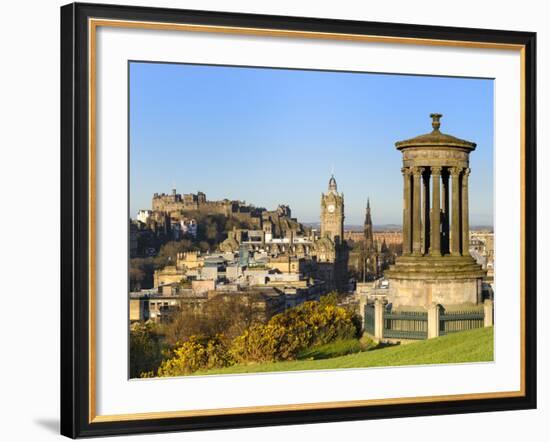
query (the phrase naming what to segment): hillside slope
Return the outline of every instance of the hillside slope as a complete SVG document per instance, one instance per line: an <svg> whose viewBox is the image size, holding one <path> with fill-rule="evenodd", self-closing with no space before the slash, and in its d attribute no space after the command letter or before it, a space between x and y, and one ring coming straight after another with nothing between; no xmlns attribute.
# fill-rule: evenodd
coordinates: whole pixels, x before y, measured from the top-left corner
<svg viewBox="0 0 550 442"><path fill-rule="evenodd" d="M225 368L196 373L193 375L247 373L262 372L287 371L318 370L345 368L356 368L430 364L493 361L493 327L477 329L453 334L429 340L394 346L327 359L315 360L302 360L270 363L264 364L237 365Z"/></svg>

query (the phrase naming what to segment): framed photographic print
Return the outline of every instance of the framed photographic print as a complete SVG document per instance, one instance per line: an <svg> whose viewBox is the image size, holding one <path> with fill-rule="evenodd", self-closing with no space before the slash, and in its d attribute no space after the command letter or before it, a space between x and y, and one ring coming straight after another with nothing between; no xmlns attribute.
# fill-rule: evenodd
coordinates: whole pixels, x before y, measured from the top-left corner
<svg viewBox="0 0 550 442"><path fill-rule="evenodd" d="M536 408L536 247L535 33L105 5L71 4L61 8L61 196L62 200L61 433L73 437L305 423Z"/></svg>

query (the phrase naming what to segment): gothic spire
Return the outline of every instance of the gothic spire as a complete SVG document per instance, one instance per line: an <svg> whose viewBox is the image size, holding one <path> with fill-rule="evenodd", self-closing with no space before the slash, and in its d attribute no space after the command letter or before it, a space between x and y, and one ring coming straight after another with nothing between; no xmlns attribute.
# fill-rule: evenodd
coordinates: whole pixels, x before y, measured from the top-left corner
<svg viewBox="0 0 550 442"><path fill-rule="evenodd" d="M370 197L367 201L366 213L365 217L364 230L365 242L366 250L370 251L374 250L374 243L373 228L371 215L370 202Z"/></svg>
<svg viewBox="0 0 550 442"><path fill-rule="evenodd" d="M370 225L372 226L371 212L370 205L370 198L368 198L367 201L366 211L365 222L365 227L366 225Z"/></svg>

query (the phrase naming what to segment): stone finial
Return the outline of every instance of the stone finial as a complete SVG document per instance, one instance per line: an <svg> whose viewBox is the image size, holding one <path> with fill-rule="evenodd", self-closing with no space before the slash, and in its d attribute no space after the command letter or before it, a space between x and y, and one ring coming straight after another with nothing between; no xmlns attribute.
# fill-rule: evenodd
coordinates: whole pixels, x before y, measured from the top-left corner
<svg viewBox="0 0 550 442"><path fill-rule="evenodd" d="M440 118L444 115L437 113L431 113L430 116L432 119L432 126L434 131L439 131L440 125L441 125L440 120Z"/></svg>

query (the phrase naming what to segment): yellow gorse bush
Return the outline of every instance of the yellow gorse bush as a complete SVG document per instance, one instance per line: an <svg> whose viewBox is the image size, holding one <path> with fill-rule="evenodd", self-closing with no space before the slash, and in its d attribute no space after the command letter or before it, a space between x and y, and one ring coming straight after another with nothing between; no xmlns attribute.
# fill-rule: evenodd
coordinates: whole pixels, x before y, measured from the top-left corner
<svg viewBox="0 0 550 442"><path fill-rule="evenodd" d="M274 316L265 324L256 324L249 327L230 343L223 335L216 335L210 338L193 336L175 349L171 358L163 361L158 370L158 376L178 376L192 373L196 371L224 367L238 363L260 363L295 359L299 352L313 346L322 345L338 340L359 337L361 330L361 322L358 316L345 308L336 305L332 298L319 301L311 301Z"/></svg>
<svg viewBox="0 0 550 442"><path fill-rule="evenodd" d="M231 348L232 355L236 361L241 363L252 362L266 362L295 359L299 352L309 347L328 343L341 339L349 339L360 335L360 319L347 309L335 305L311 301L280 314L276 315L265 325L258 325L251 327L233 341Z"/></svg>
<svg viewBox="0 0 550 442"><path fill-rule="evenodd" d="M233 364L234 362L229 352L224 335L217 335L212 338L192 336L180 346L174 350L172 357L162 362L158 370L158 376L177 376L189 374L199 370L225 367Z"/></svg>

